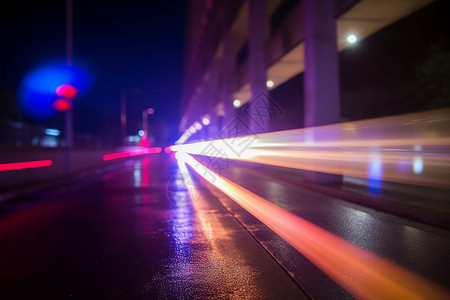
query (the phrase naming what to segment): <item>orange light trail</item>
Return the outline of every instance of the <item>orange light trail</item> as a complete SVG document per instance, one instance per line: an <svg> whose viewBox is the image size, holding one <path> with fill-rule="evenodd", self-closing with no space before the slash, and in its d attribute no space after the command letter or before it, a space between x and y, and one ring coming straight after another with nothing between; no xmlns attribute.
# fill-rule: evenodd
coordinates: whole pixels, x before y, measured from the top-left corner
<svg viewBox="0 0 450 300"><path fill-rule="evenodd" d="M243 136L189 144L170 146L173 151L239 160L291 168L365 178L419 185L450 189L450 132L450 109L432 111L315 127Z"/></svg>
<svg viewBox="0 0 450 300"><path fill-rule="evenodd" d="M190 165L200 176L223 192L280 236L329 276L355 296L362 299L450 299L450 295L448 291L423 277L408 270L388 260L356 246L337 236L285 210L212 171L188 154L178 152L177 159L181 162Z"/></svg>

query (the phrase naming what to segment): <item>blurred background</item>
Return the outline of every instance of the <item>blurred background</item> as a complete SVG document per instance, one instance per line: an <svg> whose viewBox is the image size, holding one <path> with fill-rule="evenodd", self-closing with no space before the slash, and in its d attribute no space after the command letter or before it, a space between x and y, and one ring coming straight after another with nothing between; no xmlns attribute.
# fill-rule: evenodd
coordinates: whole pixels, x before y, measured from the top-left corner
<svg viewBox="0 0 450 300"><path fill-rule="evenodd" d="M73 1L73 40L72 47L73 65L83 70L82 80L89 80L89 88L74 101L73 112L74 147L108 147L126 144L138 144L141 139L139 132L142 128L143 109L153 108L155 112L148 120L150 136L154 144L166 144L177 137L177 127L180 113L179 109L185 12L186 3L182 0L176 3L161 1ZM41 3L30 1L15 1L8 4L3 3L0 12L0 34L1 38L0 57L1 72L0 77L0 144L18 146L64 147L64 113L50 113L44 117L33 114L33 110L20 106L19 96L21 83L30 73L55 64L63 65L66 61L66 1L48 1ZM126 129L122 133L121 116L126 111Z"/></svg>

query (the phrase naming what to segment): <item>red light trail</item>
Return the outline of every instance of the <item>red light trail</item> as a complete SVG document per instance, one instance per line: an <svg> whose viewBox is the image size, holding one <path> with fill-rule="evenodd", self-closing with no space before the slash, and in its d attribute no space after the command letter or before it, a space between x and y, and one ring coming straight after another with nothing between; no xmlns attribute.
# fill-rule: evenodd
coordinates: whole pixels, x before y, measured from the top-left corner
<svg viewBox="0 0 450 300"><path fill-rule="evenodd" d="M143 155L148 154L156 153L160 153L162 149L159 147L152 147L150 148L145 148L140 150L130 151L120 152L109 154L103 155L103 161L107 161L120 158L130 157Z"/></svg>
<svg viewBox="0 0 450 300"><path fill-rule="evenodd" d="M51 166L54 163L50 160L42 160L38 161L32 161L24 162L10 163L0 164L0 171L5 171L23 169L45 167Z"/></svg>

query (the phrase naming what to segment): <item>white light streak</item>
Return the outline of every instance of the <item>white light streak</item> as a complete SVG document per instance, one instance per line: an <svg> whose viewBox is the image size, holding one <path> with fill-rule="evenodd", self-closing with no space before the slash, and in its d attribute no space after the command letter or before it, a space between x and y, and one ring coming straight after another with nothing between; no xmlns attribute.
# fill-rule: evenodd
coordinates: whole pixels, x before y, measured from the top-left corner
<svg viewBox="0 0 450 300"><path fill-rule="evenodd" d="M375 175L379 180L444 188L450 188L450 125L450 109L439 110L396 116L309 128L266 133L255 136L248 136L173 146L172 151L181 151L192 154L203 154L205 148L213 143L215 147L221 150L217 156L226 155L227 158L264 164L365 178ZM412 161L414 167L409 169L400 169L398 166L406 161ZM236 145L248 145L236 152ZM215 156L214 152L208 156ZM414 157L420 157L420 161Z"/></svg>

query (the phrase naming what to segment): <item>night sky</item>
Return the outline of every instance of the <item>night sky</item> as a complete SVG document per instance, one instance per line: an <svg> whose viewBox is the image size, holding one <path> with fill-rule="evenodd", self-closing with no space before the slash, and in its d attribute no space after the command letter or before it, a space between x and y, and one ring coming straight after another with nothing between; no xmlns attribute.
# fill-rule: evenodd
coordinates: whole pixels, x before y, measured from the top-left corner
<svg viewBox="0 0 450 300"><path fill-rule="evenodd" d="M74 64L79 64L90 71L94 79L92 87L86 95L77 99L74 114L75 133L102 137L110 145L119 143L120 133L120 94L123 89L127 90L128 135L136 134L142 127L142 110L151 107L155 108L155 114L149 117L150 129L160 134L160 143L173 143L179 136L177 130L180 118L181 77L183 65L184 33L186 1L86 1L74 0ZM438 0L427 7L361 41L358 45L340 53L340 70L342 113L343 120L356 120L450 106L450 63L450 1ZM57 60L65 61L66 46L65 35L65 0L52 1L12 1L0 4L0 104L0 119L3 114L27 123L32 121L14 112L14 95L21 80L29 71L41 64ZM284 101L289 108L301 98L301 76L297 76L285 85L295 85L298 95L288 88L277 88L277 101ZM63 113L38 125L63 129Z"/></svg>
<svg viewBox="0 0 450 300"><path fill-rule="evenodd" d="M75 65L81 65L91 73L94 80L91 88L87 94L77 100L74 111L75 125L75 132L96 135L120 135L120 93L125 88L127 92L128 134L136 134L141 127L142 109L152 107L156 110L149 124L163 131L167 126L172 130L168 142L178 137L176 131L180 116L181 73L183 64L183 46L186 1L80 1L74 0L73 60ZM3 102L6 94L16 91L21 79L32 69L47 62L58 61L65 61L66 45L65 0L57 1L17 1L3 2L0 9L0 34L1 38L0 57L1 72L0 77L0 86ZM50 126L62 126L62 116L60 114L51 120L45 122Z"/></svg>

